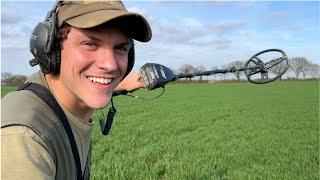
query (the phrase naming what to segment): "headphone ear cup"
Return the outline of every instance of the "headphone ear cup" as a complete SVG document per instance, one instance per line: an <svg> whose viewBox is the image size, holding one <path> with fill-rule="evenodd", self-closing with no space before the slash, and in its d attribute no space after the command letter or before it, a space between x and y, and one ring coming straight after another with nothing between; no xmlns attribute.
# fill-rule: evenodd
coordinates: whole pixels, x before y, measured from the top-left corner
<svg viewBox="0 0 320 180"><path fill-rule="evenodd" d="M52 64L56 61L52 59L53 54L54 55L52 50L55 50L53 46L56 46L54 45L56 30L56 14L57 5L55 5L52 11L49 11L47 16L44 22L41 22L37 24L32 33L29 46L31 52L35 58L29 62L31 66L36 66L34 65L40 64L40 66L41 70L45 73L51 73L52 71L52 67L57 65Z"/></svg>
<svg viewBox="0 0 320 180"><path fill-rule="evenodd" d="M33 31L31 36L30 39L30 50L37 62L37 64L40 64L42 70L46 73L50 71L50 59L47 54L48 54L48 46L50 30L49 31L50 26L47 25L47 22L39 22Z"/></svg>
<svg viewBox="0 0 320 180"><path fill-rule="evenodd" d="M132 45L131 46L128 53L128 63L126 72L124 77L125 77L130 73L133 68L135 60L135 56L134 43L132 39L130 41Z"/></svg>

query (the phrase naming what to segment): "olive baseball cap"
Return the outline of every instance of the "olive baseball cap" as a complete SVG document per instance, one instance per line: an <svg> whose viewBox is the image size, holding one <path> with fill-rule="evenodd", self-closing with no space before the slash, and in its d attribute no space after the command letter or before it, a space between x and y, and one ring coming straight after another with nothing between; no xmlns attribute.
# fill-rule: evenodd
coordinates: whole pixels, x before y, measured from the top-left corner
<svg viewBox="0 0 320 180"><path fill-rule="evenodd" d="M60 6L57 11L58 16L58 23L59 27L66 23L74 27L81 28L90 28L98 26L107 22L116 21L121 24L125 31L125 32L129 37L142 42L146 42L150 40L152 36L152 32L149 24L145 18L139 14L131 12L128 12L121 1L107 0L84 0L82 1L65 1L61 2Z"/></svg>

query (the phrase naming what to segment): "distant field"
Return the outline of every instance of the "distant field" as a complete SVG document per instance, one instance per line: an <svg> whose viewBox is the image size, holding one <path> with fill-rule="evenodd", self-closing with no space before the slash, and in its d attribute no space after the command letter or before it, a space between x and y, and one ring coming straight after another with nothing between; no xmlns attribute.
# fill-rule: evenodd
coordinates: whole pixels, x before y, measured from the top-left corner
<svg viewBox="0 0 320 180"><path fill-rule="evenodd" d="M1 97L2 97L8 93L17 89L17 87L2 87L1 90Z"/></svg>
<svg viewBox="0 0 320 180"><path fill-rule="evenodd" d="M136 99L124 96L114 98L116 107L118 111L110 135L104 138L100 132L98 120L102 116L100 112L94 112L95 128L93 134L93 144L92 179L309 179L319 179L319 81L300 81L298 82L276 82L264 85L255 85L247 83L199 84L171 84L166 87L166 91L162 97L154 100L146 100ZM160 90L149 93L143 90L134 94L141 96L149 96L156 95Z"/></svg>

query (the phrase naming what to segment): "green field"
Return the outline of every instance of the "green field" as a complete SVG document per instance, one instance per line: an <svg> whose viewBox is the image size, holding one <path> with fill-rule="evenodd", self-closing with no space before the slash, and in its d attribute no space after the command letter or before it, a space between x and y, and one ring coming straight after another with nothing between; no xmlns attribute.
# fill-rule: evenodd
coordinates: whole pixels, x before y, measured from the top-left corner
<svg viewBox="0 0 320 180"><path fill-rule="evenodd" d="M8 93L17 89L17 87L2 87L1 90L1 97L2 97Z"/></svg>
<svg viewBox="0 0 320 180"><path fill-rule="evenodd" d="M278 82L262 85L255 85L247 83L190 84L171 84L167 86L165 94L160 98L153 100L146 100L136 99L124 96L115 98L115 104L118 111L110 135L103 138L100 132L98 120L101 112L94 113L95 127L93 134L93 144L94 144L91 179L291 179L319 179L319 81L298 81L296 82ZM140 96L149 96L156 95L159 91L149 93L144 90L136 93Z"/></svg>

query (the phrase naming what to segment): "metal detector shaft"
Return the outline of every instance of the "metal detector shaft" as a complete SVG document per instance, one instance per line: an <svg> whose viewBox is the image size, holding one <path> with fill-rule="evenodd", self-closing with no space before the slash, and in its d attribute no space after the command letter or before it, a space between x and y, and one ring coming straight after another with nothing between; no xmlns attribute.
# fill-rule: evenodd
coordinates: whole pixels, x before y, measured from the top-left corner
<svg viewBox="0 0 320 180"><path fill-rule="evenodd" d="M194 73L181 73L177 75L176 74L176 79L183 78L190 78L198 76L209 76L215 74L221 74L232 73L242 71L246 71L251 70L251 74L249 75L255 75L253 74L259 73L262 68L266 70L270 69L271 68L276 65L277 65L283 61L283 57L281 57L268 61L270 62L265 63L262 65L257 65L248 67L244 67L238 68L232 67L225 69L217 69L209 71L198 72ZM259 71L256 71L257 70Z"/></svg>
<svg viewBox="0 0 320 180"><path fill-rule="evenodd" d="M223 74L237 72L239 71L252 70L260 69L263 66L258 65L253 67L247 68L243 67L238 69L234 67L233 67L226 69L217 69L209 71L198 72L194 73L183 73L176 75L176 78L174 79L186 78L190 78L198 76L209 76L215 74Z"/></svg>

